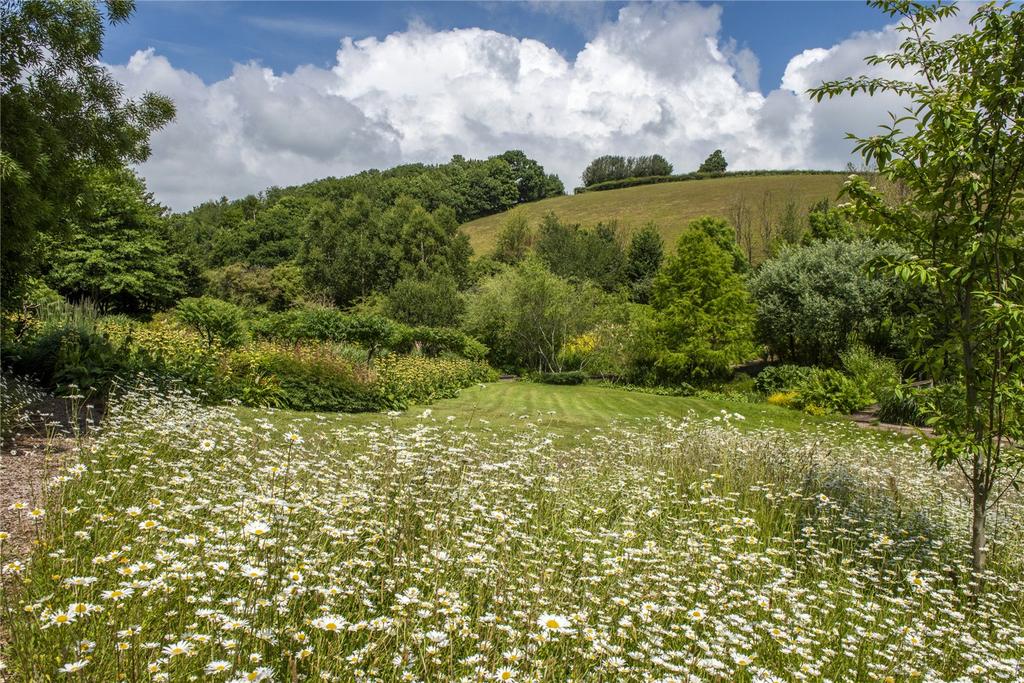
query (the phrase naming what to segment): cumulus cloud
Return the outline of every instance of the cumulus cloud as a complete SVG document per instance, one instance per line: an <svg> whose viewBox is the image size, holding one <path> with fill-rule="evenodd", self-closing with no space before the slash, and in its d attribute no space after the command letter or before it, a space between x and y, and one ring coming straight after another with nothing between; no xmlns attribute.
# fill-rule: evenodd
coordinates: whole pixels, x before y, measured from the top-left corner
<svg viewBox="0 0 1024 683"><path fill-rule="evenodd" d="M150 89L171 96L179 107L176 121L152 137L153 155L140 169L158 198L179 211L220 195L235 197L263 189L411 161L442 162L456 154L481 158L512 148L522 149L573 187L587 162L597 155L662 153L681 170L694 169L712 149L723 148L732 168L841 168L849 159L850 144L842 139L846 131L862 132L900 103L881 98L811 104L804 91L822 80L865 72L863 56L893 49L899 40L894 29L858 34L828 49L808 50L793 57L778 88L765 95L756 89L759 67L756 56L721 35L721 8L694 4L645 4L623 7L614 19L601 22L584 48L569 60L544 43L474 28L438 31L417 24L381 39L341 37L335 65L330 70L307 65L281 75L254 63L236 65L230 77L209 85L150 49L136 53L127 64L110 67L131 96Z"/></svg>

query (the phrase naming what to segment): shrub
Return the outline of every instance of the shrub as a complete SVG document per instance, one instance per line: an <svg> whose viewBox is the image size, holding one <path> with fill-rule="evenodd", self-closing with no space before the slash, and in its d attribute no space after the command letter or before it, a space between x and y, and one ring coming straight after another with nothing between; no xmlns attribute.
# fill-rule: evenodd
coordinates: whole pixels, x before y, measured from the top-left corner
<svg viewBox="0 0 1024 683"><path fill-rule="evenodd" d="M928 415L925 400L929 391L924 389L914 389L905 385L901 385L881 399L879 403L878 417L881 422L896 424L919 426L925 426Z"/></svg>
<svg viewBox="0 0 1024 683"><path fill-rule="evenodd" d="M815 368L798 389L798 395L795 405L810 414L835 413L850 413L871 403L873 397L857 382L838 371L830 368Z"/></svg>
<svg viewBox="0 0 1024 683"><path fill-rule="evenodd" d="M175 318L165 315L158 315L150 323L142 324L125 319L107 318L100 322L103 330L120 352L128 369L148 375L158 382L179 382L211 402L233 397L229 388L231 377L225 362L226 350L216 345L212 346L193 328L184 326Z"/></svg>
<svg viewBox="0 0 1024 683"><path fill-rule="evenodd" d="M271 310L279 311L300 303L306 294L301 269L293 263L287 262L272 267L260 266L247 266L241 263L236 263L207 271L203 274L207 287L207 292L220 299L245 307L265 306Z"/></svg>
<svg viewBox="0 0 1024 683"><path fill-rule="evenodd" d="M755 390L764 395L770 395L779 392L789 392L794 390L806 381L813 369L802 366L784 364L764 368L757 376L755 380Z"/></svg>
<svg viewBox="0 0 1024 683"><path fill-rule="evenodd" d="M556 385L579 385L585 382L587 376L584 372L578 371L566 371L562 372L553 372L537 373L531 376L534 381L545 384Z"/></svg>
<svg viewBox="0 0 1024 683"><path fill-rule="evenodd" d="M88 302L72 305L58 300L41 307L34 318L17 320L17 329L5 334L4 361L15 373L34 377L45 387L65 389L73 385L84 391L93 391L104 395L109 389L114 376L125 368L122 355L100 327L97 309Z"/></svg>
<svg viewBox="0 0 1024 683"><path fill-rule="evenodd" d="M766 400L769 404L781 407L793 407L799 395L798 391L776 391L768 396Z"/></svg>
<svg viewBox="0 0 1024 683"><path fill-rule="evenodd" d="M464 312L465 302L458 289L458 283L450 274L442 272L423 278L408 276L397 281L385 296L385 311L388 317L399 322L410 325L443 326L454 326L458 324Z"/></svg>
<svg viewBox="0 0 1024 683"><path fill-rule="evenodd" d="M560 365L567 370L579 370L591 375L614 379L624 378L631 373L631 358L630 353L633 330L629 322L604 321L589 331L570 340L563 348L559 356ZM627 317L632 312L627 311Z"/></svg>
<svg viewBox="0 0 1024 683"><path fill-rule="evenodd" d="M504 369L519 370L558 371L558 357L564 343L589 329L605 316L610 297L590 282L569 282L553 274L537 259L530 257L520 264L484 281L470 299L467 312L466 330L489 347L489 357L492 363Z"/></svg>
<svg viewBox="0 0 1024 683"><path fill-rule="evenodd" d="M427 358L420 356L384 356L376 367L377 376L375 394L380 408L403 409L414 403L428 403L435 400L456 397L462 388L473 384L496 380L496 373L486 364L465 359L445 358Z"/></svg>
<svg viewBox="0 0 1024 683"><path fill-rule="evenodd" d="M199 331L205 338L208 346L212 346L215 342L230 348L239 346L245 342L248 336L242 309L233 304L210 297L205 296L196 298L186 298L179 302L176 311L177 317L183 322Z"/></svg>
<svg viewBox="0 0 1024 683"><path fill-rule="evenodd" d="M756 335L773 356L787 362L835 365L851 341L870 339L874 348L880 350L890 344L896 319L904 314L909 291L908 287L891 275L875 277L868 273L869 264L881 258L894 257L900 253L897 247L865 241L844 242L832 241L784 249L779 256L764 263L748 282L756 310Z"/></svg>
<svg viewBox="0 0 1024 683"><path fill-rule="evenodd" d="M234 381L233 393L241 399L245 393L253 400L271 400L291 409L309 411L358 412L375 410L379 407L372 386L372 378L367 371L331 353L329 347L317 346L286 348L260 343L231 357L232 374L243 379Z"/></svg>
<svg viewBox="0 0 1024 683"><path fill-rule="evenodd" d="M895 361L881 357L874 353L863 344L858 343L853 345L846 351L841 354L841 362L848 375L859 385L864 393L871 396L878 402L890 398L899 387L902 379L899 368Z"/></svg>
<svg viewBox="0 0 1024 683"><path fill-rule="evenodd" d="M408 353L417 350L429 356L436 356L447 353L457 355L474 360L483 360L488 350L486 346L472 337L456 329L440 327L419 326L399 329L392 347L397 352Z"/></svg>
<svg viewBox="0 0 1024 683"><path fill-rule="evenodd" d="M381 350L391 348L398 342L402 333L402 326L382 316L374 314L351 314L327 307L309 307L258 317L249 324L256 335L266 339L296 343L313 341L357 344L367 350L367 359L371 360Z"/></svg>

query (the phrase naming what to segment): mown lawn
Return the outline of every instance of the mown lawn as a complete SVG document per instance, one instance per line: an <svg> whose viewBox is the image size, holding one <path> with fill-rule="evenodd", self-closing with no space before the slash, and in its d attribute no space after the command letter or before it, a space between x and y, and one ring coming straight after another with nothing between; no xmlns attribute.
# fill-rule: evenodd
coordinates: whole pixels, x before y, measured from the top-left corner
<svg viewBox="0 0 1024 683"><path fill-rule="evenodd" d="M658 395L593 384L578 386L555 386L522 381L503 381L464 389L458 398L442 400L428 406L417 406L397 414L365 413L345 416L343 421L354 426L390 423L397 427L407 427L421 422L425 410L433 420L446 421L450 418L458 428L477 428L484 424L496 428L536 425L566 438L572 438L605 428L615 422L665 417L675 419L691 416L711 420L724 414L740 414L744 419L731 421L740 429L774 428L793 433L820 433L844 441L866 439L889 443L907 442L909 437L879 432L866 432L845 419L807 416L801 412L760 403ZM274 411L275 421L297 425L317 423L311 415L289 411ZM238 415L247 422L267 415L265 410L237 408Z"/></svg>

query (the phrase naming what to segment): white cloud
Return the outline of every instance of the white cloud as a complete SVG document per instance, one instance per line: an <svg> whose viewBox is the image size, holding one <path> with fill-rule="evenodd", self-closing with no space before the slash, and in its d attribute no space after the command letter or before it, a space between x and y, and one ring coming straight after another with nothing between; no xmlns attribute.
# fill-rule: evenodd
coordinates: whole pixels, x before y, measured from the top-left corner
<svg viewBox="0 0 1024 683"><path fill-rule="evenodd" d="M137 52L128 64L110 67L131 96L150 89L171 96L179 107L176 121L152 137L153 157L140 168L158 199L180 210L221 195L240 196L273 185L286 185L410 161L440 162L457 153L476 158L519 147L573 187L589 159L602 154L663 153L681 171L694 169L712 149L722 148L733 168L842 167L850 157L845 131L865 132L899 103L883 98L810 103L804 91L822 80L864 72L863 56L894 48L899 38L894 30L857 34L832 48L805 51L792 59L778 88L764 95L756 89L759 67L756 56L720 35L720 7L693 4L627 5L614 19L600 24L587 44L571 61L543 43L479 29L435 31L419 24L381 39L341 39L334 68L303 67L278 75L256 64L236 65L230 78L208 85L151 50Z"/></svg>

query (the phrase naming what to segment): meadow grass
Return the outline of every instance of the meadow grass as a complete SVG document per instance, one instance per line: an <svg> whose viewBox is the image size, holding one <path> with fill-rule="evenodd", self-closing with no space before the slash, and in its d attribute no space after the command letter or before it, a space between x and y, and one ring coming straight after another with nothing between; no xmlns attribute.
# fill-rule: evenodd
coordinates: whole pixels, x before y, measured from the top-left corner
<svg viewBox="0 0 1024 683"><path fill-rule="evenodd" d="M652 220L658 227L667 244L673 245L688 222L704 214L729 219L732 205L738 201L745 203L756 228L763 214L762 203L766 192L771 194L773 215L778 213L787 201L794 201L802 217L814 203L824 199L835 201L845 177L841 175L816 175L805 174L714 178L695 181L667 183L557 197L524 204L512 210L523 213L531 225L536 226L545 214L552 211L564 221L590 226L602 221L617 221L627 235ZM481 255L492 252L498 235L509 214L505 212L474 220L463 225L462 229L469 237L475 253ZM759 241L757 251L762 251Z"/></svg>
<svg viewBox="0 0 1024 683"><path fill-rule="evenodd" d="M0 609L12 639L2 654L12 680L424 681L1016 681L1024 674L1024 559L1024 512L1018 498L1006 499L994 515L996 544L984 591L978 597L968 578L963 532L970 511L954 479L934 471L923 458L922 442L844 431L831 421L772 423L783 414L760 406L634 394L612 389L502 383L465 391L461 397L402 414L349 416L203 407L186 395L137 389L111 405L102 431L52 485L46 505L26 505L22 523L33 527L40 545L28 562L3 560L7 587Z"/></svg>

